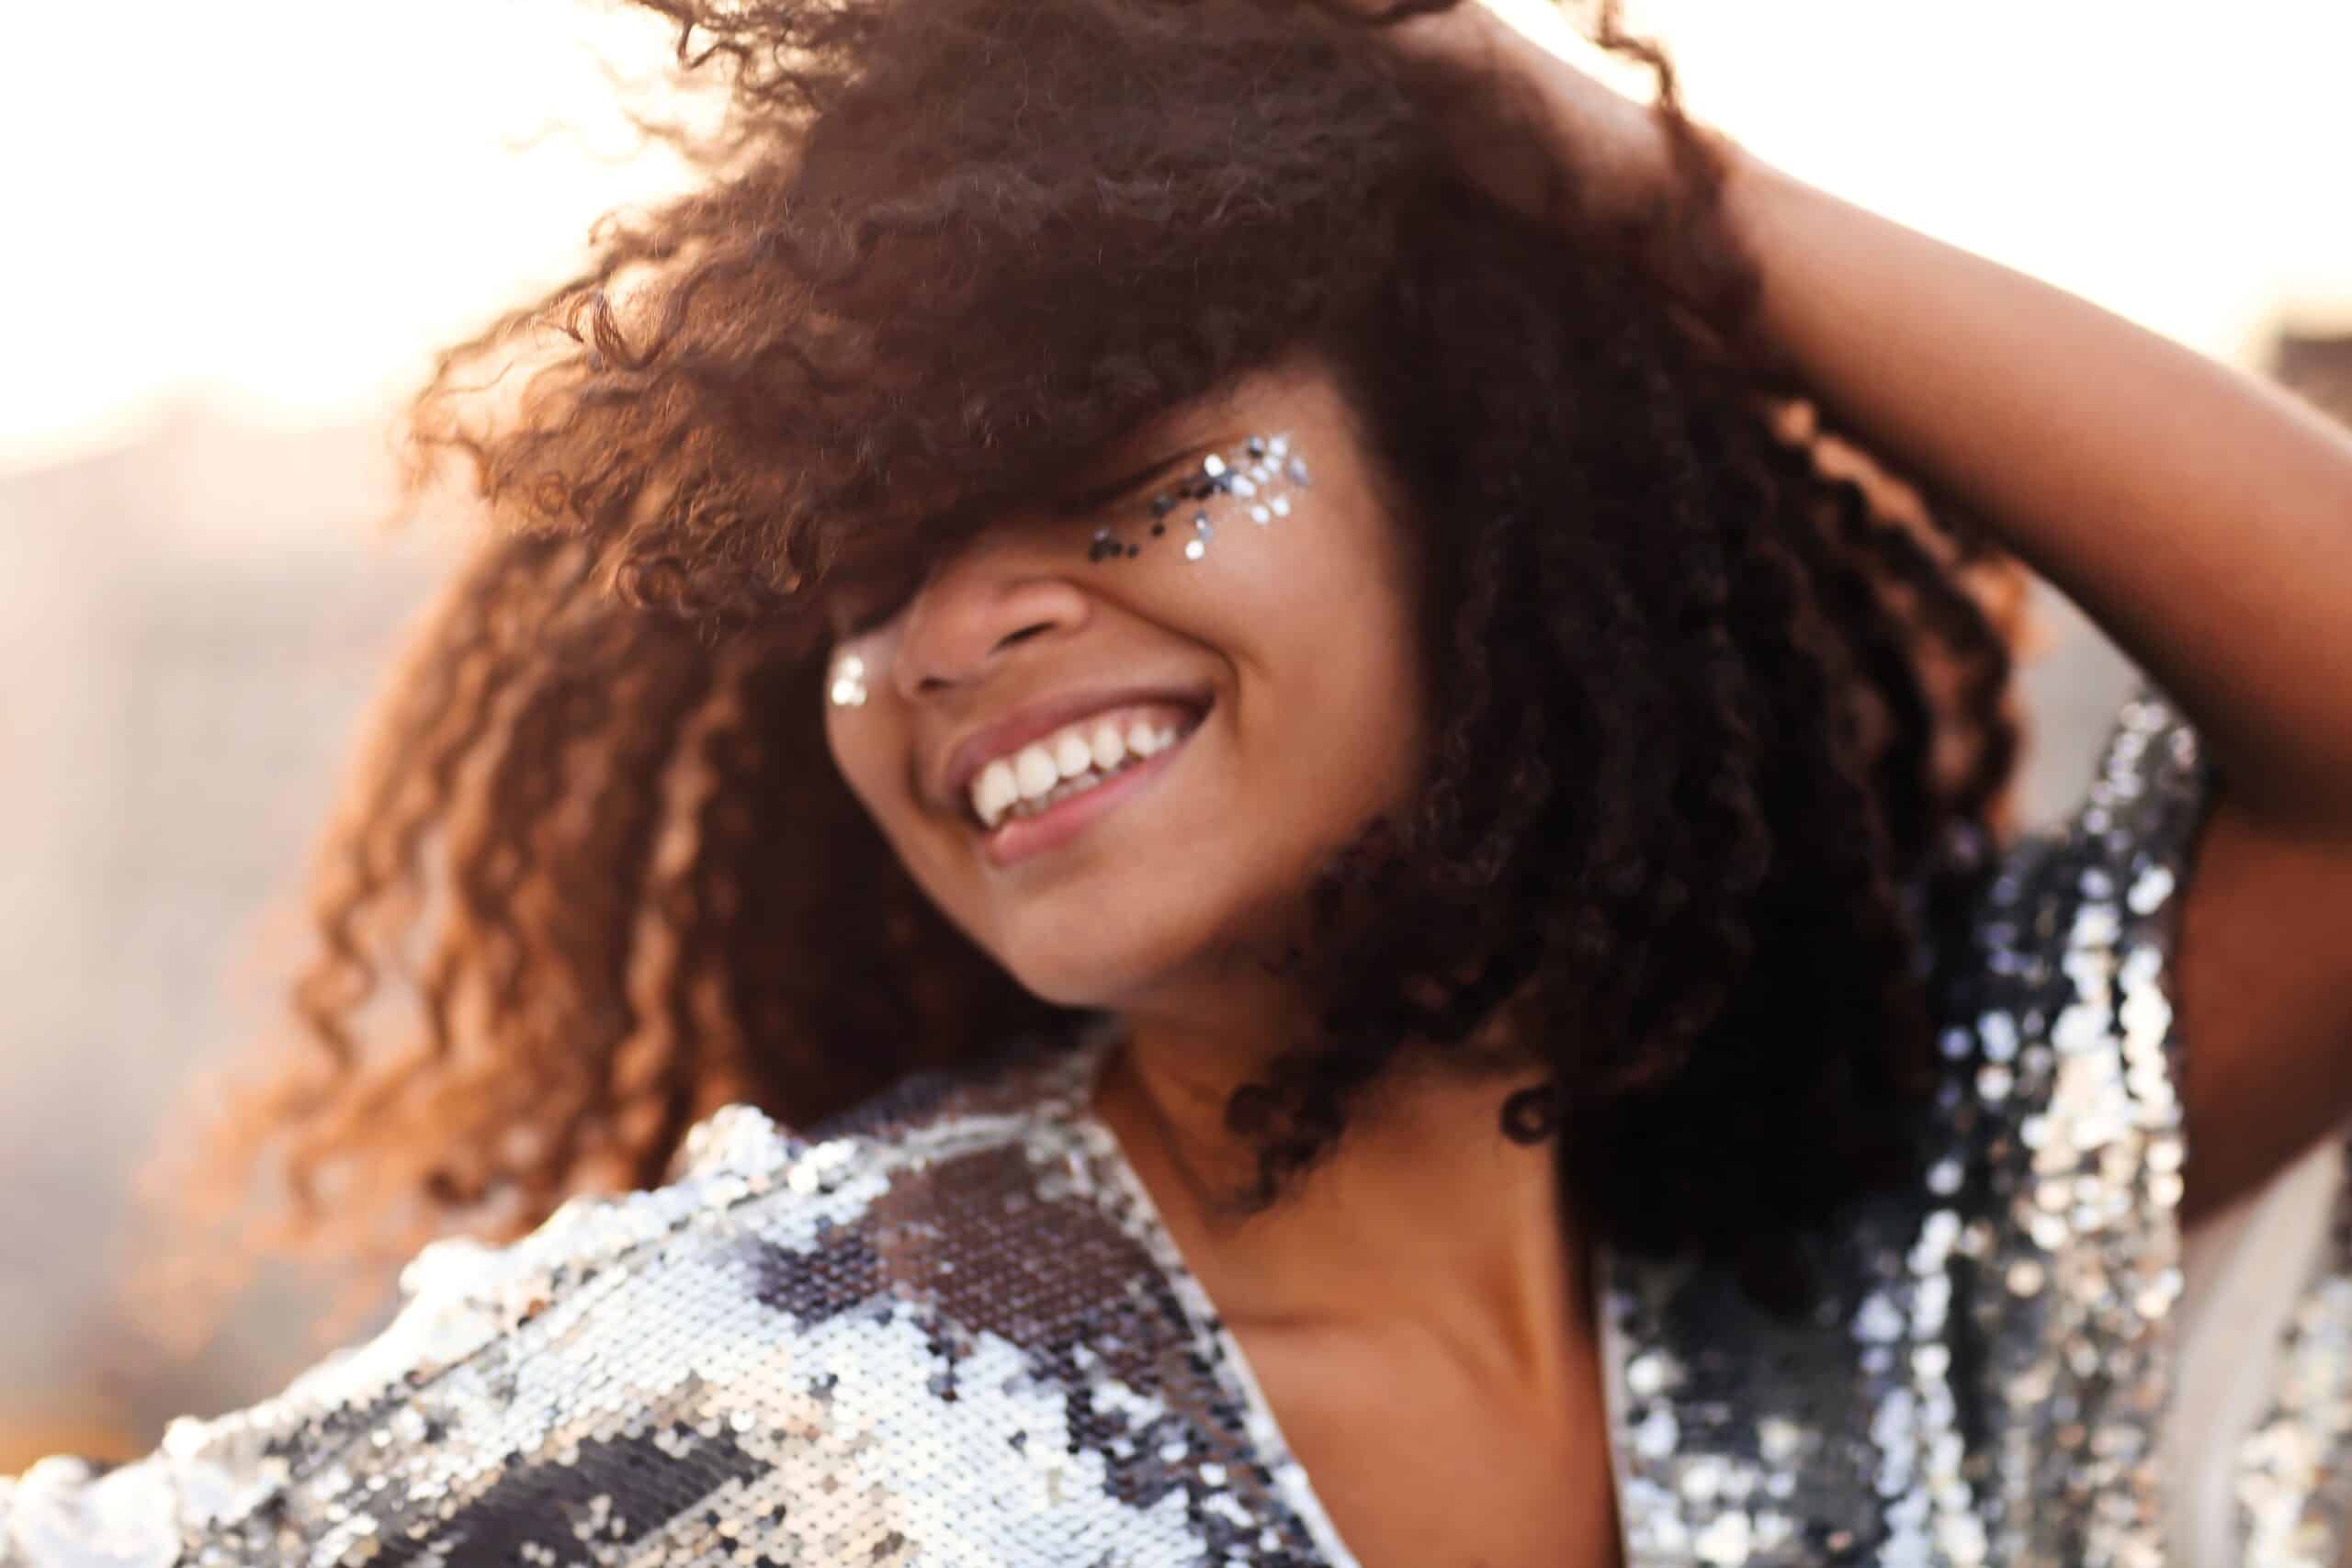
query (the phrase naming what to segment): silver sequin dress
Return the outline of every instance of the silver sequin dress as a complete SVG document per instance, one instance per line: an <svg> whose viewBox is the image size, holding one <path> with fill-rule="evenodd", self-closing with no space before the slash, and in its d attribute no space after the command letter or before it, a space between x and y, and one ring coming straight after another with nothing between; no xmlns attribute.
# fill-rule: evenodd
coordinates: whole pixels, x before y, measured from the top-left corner
<svg viewBox="0 0 2352 1568"><path fill-rule="evenodd" d="M695 1131L673 1184L611 1201L577 1201L510 1248L443 1242L412 1264L393 1325L244 1414L175 1426L152 1458L106 1472L54 1459L0 1486L0 1562L54 1564L768 1564L1339 1565L1351 1562L1225 1328L1088 1100L1099 1046L953 1080L912 1083L839 1126L796 1138L748 1108L724 1111ZM2182 1131L2165 972L2176 890L2211 777L2189 730L2150 694L2125 709L2092 797L2068 830L2007 851L1969 926L1937 943L1967 975L1941 1036L1949 1075L1922 1189L1880 1201L1838 1243L1834 1288L1815 1322L1775 1324L1708 1272L1602 1256L1598 1284L1623 1543L1629 1563L2156 1563L2164 1539L2153 1439L2167 1393L2168 1314L2180 1292ZM2352 1479L2352 1217L2338 1196L2337 1222L2289 1327L2267 1413L2239 1449L2240 1541L2247 1562L2333 1564Z"/></svg>

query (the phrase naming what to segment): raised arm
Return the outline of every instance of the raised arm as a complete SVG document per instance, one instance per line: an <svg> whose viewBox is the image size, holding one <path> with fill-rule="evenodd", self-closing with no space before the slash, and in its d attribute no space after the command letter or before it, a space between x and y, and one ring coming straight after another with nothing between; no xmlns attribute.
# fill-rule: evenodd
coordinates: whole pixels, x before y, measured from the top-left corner
<svg viewBox="0 0 2352 1568"><path fill-rule="evenodd" d="M2184 890L2175 987L2185 1054L2186 1221L2256 1185L2352 1112L2352 438L2291 398L2048 285L1875 216L1736 152L1727 211L1762 265L1761 330L1768 347L1850 426L1973 506L2018 554L2080 604L2174 697L2197 728L2222 781Z"/></svg>
<svg viewBox="0 0 2352 1568"><path fill-rule="evenodd" d="M2199 731L2222 779L2183 897L2176 983L2189 1156L2183 1214L2190 1218L2255 1186L2352 1112L2352 438L2288 396L2048 285L1853 206L1758 160L1725 140L1724 215L1761 272L1757 345L1848 426L1975 510L2021 558L2082 605L2173 697ZM1405 26L1407 48L1488 62L1530 89L1549 156L1632 186L1660 176L1665 147L1652 116L1510 30L1476 4ZM1506 157L1479 176L1504 187L1526 175Z"/></svg>

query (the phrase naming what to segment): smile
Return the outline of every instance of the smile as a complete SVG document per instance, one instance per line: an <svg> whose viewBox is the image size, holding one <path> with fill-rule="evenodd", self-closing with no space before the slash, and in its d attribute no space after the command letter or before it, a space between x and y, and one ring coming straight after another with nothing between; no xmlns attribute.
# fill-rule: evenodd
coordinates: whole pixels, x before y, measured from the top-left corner
<svg viewBox="0 0 2352 1568"><path fill-rule="evenodd" d="M1152 702L1116 707L1088 716L986 762L973 776L967 793L972 816L984 831L993 832L1007 823L1035 819L1058 806L1126 774L1182 743L1197 725L1201 716L1180 704Z"/></svg>

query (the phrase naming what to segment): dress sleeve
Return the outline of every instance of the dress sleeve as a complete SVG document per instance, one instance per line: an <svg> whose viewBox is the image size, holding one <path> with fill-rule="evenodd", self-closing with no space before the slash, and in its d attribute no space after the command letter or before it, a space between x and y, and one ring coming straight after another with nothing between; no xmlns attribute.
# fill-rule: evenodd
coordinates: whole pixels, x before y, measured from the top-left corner
<svg viewBox="0 0 2352 1568"><path fill-rule="evenodd" d="M165 1568L207 1547L263 1545L258 1524L294 1474L330 1453L395 1391L423 1383L492 1343L510 1314L503 1303L507 1253L455 1238L428 1247L401 1272L401 1308L390 1325L365 1343L333 1352L271 1398L243 1411L206 1421L185 1417L172 1423L153 1453L110 1468L64 1455L39 1461L14 1481L0 1477L0 1568Z"/></svg>
<svg viewBox="0 0 2352 1568"><path fill-rule="evenodd" d="M2052 1517L2080 1521L2068 1560L2134 1561L2161 1538L2161 1483L2153 1453L2165 1402L2170 1315L2182 1286L2179 1203L2185 1156L2173 987L2177 905L2217 777L2190 726L2158 689L2143 684L2120 710L2086 798L2061 830L2029 837L2006 851L1993 868L1956 970L1942 1043L1956 1156L1935 1179L1969 1221L1966 1247L1973 1262L1967 1346L1998 1461L1982 1482L1992 1516L2044 1531Z"/></svg>
<svg viewBox="0 0 2352 1568"><path fill-rule="evenodd" d="M501 1456L560 1438L565 1411L596 1392L583 1380L565 1381L575 1361L557 1346L577 1346L594 1334L632 1333L628 1308L676 1292L680 1241L763 1190L798 1145L755 1111L735 1106L696 1127L681 1156L685 1174L671 1186L616 1198L574 1198L529 1236L502 1248L456 1237L428 1246L401 1274L401 1309L374 1338L330 1355L268 1400L232 1416L174 1422L153 1454L110 1469L66 1456L41 1460L13 1480L0 1476L0 1568L171 1568L177 1564L365 1562L376 1555L374 1510L391 1501L428 1509L463 1491L464 1454ZM511 1412L533 1412L528 1431Z"/></svg>

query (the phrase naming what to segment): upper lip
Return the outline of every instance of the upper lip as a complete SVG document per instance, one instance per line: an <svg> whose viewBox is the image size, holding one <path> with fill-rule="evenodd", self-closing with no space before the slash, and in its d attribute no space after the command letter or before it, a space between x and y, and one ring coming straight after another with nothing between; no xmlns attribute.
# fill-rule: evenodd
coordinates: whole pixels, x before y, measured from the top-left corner
<svg viewBox="0 0 2352 1568"><path fill-rule="evenodd" d="M1208 695L1194 689L1161 684L1142 684L1068 692L1035 700L965 733L945 752L935 780L940 800L952 806L965 801L973 778L990 759L1009 754L1087 716L1133 705L1159 702L1182 705L1199 711L1208 706Z"/></svg>

